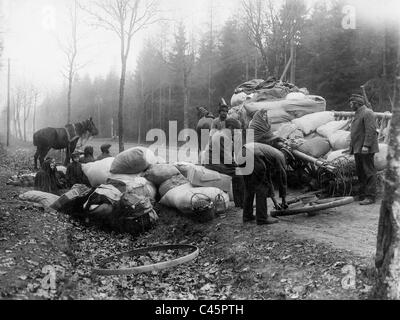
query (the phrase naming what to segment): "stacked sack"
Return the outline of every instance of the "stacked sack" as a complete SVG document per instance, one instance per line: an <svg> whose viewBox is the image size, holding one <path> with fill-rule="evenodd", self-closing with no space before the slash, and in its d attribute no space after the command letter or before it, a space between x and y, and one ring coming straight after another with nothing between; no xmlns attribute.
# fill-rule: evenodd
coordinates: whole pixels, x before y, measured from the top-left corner
<svg viewBox="0 0 400 320"><path fill-rule="evenodd" d="M354 162L354 157L345 152L350 146L351 136L350 132L351 120L343 120L339 121L335 120L333 112L325 111L306 115L280 127L275 133L279 137L290 140L292 147L302 152L315 158L324 158L329 162L333 162L340 157L345 158L350 161ZM385 144L379 144L379 153L375 154L375 165L378 171L380 171L386 168L386 161L388 146Z"/></svg>
<svg viewBox="0 0 400 320"><path fill-rule="evenodd" d="M174 208L194 219L204 222L213 219L215 216L213 210L216 202L222 202L225 209L229 206L229 195L220 189L215 187L194 187L187 178L191 171L195 166L188 163L176 163L175 165L167 164L155 164L149 167L143 175L144 177L158 187L158 191L161 197L160 203L168 207Z"/></svg>

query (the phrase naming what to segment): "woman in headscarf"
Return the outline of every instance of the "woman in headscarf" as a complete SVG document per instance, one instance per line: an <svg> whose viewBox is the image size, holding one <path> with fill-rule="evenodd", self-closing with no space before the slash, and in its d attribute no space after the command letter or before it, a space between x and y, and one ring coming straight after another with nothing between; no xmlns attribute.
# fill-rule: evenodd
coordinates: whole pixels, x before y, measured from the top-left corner
<svg viewBox="0 0 400 320"><path fill-rule="evenodd" d="M60 189L63 187L59 181L56 175L57 172L55 160L51 158L47 158L43 163L40 171L35 175L34 189L40 191L54 194L58 194Z"/></svg>
<svg viewBox="0 0 400 320"><path fill-rule="evenodd" d="M86 146L84 150L84 156L81 160L80 158L80 162L86 164L86 163L95 162L94 155L93 157L94 150L92 146Z"/></svg>

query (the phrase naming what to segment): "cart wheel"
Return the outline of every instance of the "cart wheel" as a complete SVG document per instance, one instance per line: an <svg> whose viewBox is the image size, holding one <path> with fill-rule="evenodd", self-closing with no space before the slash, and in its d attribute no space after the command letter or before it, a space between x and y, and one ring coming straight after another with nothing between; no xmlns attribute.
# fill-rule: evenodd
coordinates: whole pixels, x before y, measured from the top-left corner
<svg viewBox="0 0 400 320"><path fill-rule="evenodd" d="M315 201L309 202L300 207L293 208L289 208L285 210L275 211L277 210L271 211L271 217L283 216L287 216L294 215L302 213L314 213L318 211L341 206L352 203L355 199L352 197L335 197L337 198L332 198L320 199Z"/></svg>

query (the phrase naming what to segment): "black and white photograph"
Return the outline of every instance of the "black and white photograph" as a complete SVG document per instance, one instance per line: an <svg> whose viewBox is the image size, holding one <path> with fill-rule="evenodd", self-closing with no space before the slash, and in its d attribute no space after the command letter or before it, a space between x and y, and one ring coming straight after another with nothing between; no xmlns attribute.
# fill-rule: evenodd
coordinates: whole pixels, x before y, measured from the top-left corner
<svg viewBox="0 0 400 320"><path fill-rule="evenodd" d="M400 300L400 2L395 0L0 0L0 300L76 300L152 302L144 306L149 319L212 317L249 318L256 311L246 303L289 300L313 301L330 300Z"/></svg>

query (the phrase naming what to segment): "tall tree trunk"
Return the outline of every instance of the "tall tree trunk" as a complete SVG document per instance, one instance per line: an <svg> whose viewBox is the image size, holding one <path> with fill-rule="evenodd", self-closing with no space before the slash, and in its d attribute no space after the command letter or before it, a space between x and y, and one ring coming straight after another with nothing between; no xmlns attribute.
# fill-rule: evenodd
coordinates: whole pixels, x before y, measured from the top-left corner
<svg viewBox="0 0 400 320"><path fill-rule="evenodd" d="M71 103L72 97L72 86L73 78L71 70L70 70L69 74L68 83L67 104L67 123L70 124L71 122L71 109L72 101Z"/></svg>
<svg viewBox="0 0 400 320"><path fill-rule="evenodd" d="M384 198L381 206L378 231L376 258L375 263L378 273L377 280L373 292L375 298L384 299L400 299L400 171L398 170L400 163L400 97L397 95L392 114L392 118L390 130L390 136L388 158L388 167L385 176L385 183ZM398 91L400 87L400 78L397 78L396 85ZM397 75L400 75L400 58L397 67Z"/></svg>
<svg viewBox="0 0 400 320"><path fill-rule="evenodd" d="M183 100L184 118L184 128L189 128L189 110L188 112L189 106L189 97L188 78L186 74L184 75L183 86L183 94L184 102Z"/></svg>
<svg viewBox="0 0 400 320"><path fill-rule="evenodd" d="M120 83L119 99L118 118L118 124L119 146L119 152L123 152L124 150L124 136L123 118L124 100L124 96L126 77L126 68L127 62L126 58L122 58L121 74Z"/></svg>

